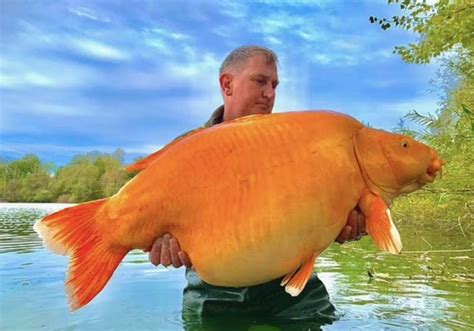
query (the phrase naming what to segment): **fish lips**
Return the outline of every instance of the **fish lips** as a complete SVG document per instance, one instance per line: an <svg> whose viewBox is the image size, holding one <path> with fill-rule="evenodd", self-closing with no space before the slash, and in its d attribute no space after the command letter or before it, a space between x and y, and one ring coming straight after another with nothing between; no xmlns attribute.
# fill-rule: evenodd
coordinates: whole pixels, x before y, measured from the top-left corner
<svg viewBox="0 0 474 331"><path fill-rule="evenodd" d="M424 183L431 183L436 179L437 175L442 173L442 169L441 168L438 170L432 171L431 167L430 169L429 167L426 172L420 177L420 181Z"/></svg>
<svg viewBox="0 0 474 331"><path fill-rule="evenodd" d="M419 178L419 181L424 184L431 183L434 181L437 176L437 174L431 174L427 172Z"/></svg>
<svg viewBox="0 0 474 331"><path fill-rule="evenodd" d="M442 175L442 166L443 166L445 162L441 159L439 158L435 158L427 169L424 175L420 178L422 182L428 183L432 183L436 178L438 174Z"/></svg>

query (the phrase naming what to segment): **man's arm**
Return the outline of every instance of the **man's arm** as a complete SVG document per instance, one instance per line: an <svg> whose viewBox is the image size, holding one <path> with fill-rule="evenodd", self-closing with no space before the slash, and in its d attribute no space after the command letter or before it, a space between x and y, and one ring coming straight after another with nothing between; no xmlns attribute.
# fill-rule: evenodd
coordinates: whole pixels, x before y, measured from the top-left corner
<svg viewBox="0 0 474 331"><path fill-rule="evenodd" d="M184 265L186 268L191 268L192 264L187 253L181 250L177 239L168 234L166 234L156 239L149 253L149 261L156 266L160 264L166 267L173 265L173 267L178 268ZM365 222L365 216L357 209L355 209L350 212L346 225L336 239L336 242L342 244L347 241L359 240L362 236L366 235Z"/></svg>

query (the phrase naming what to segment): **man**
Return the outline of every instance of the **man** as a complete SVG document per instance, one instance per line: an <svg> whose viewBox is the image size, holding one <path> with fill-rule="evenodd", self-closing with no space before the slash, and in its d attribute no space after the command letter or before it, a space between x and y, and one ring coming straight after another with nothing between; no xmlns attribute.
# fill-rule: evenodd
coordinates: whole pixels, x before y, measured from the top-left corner
<svg viewBox="0 0 474 331"><path fill-rule="evenodd" d="M294 298L289 295L279 286L280 278L265 284L242 288L228 288L212 286L203 282L191 268L192 264L186 252L180 250L178 241L168 233L155 241L149 255L150 262L156 265L161 264L165 266L172 265L177 268L183 265L188 268L186 275L189 284L184 291L183 310L200 315L219 314L229 313L234 314L264 314L276 317L295 319L310 319L333 314L334 308L330 303L326 289L319 279L314 275L309 281L305 289L298 297ZM224 105L216 109L209 121L204 125L207 127L251 114L270 114L273 108L278 84L277 56L270 50L262 47L254 46L245 46L236 49L229 54L221 65L219 80ZM340 243L350 240L358 239L364 232L365 218L354 209L350 214L346 225L336 240Z"/></svg>

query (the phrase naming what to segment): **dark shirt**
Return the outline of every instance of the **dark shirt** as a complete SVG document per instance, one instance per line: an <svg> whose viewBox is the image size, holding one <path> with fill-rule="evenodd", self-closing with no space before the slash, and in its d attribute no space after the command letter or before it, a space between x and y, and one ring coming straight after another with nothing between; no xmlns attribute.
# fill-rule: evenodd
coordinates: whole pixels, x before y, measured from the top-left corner
<svg viewBox="0 0 474 331"><path fill-rule="evenodd" d="M189 269L185 272L188 284L184 290L183 307L183 315L191 314L202 316L216 315L221 316L227 314L242 316L246 315L265 316L294 320L313 320L330 319L334 317L334 307L330 302L326 288L315 274L311 277L302 293L296 297L289 296L280 285L281 278L263 284L247 287L219 287L208 284L201 280L195 271ZM224 106L220 106L214 111L209 120L205 123L204 127L210 127L223 122Z"/></svg>

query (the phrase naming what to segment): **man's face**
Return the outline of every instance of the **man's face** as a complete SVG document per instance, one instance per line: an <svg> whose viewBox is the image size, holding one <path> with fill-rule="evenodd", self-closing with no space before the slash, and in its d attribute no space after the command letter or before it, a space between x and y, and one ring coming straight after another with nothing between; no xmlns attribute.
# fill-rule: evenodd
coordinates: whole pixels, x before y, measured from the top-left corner
<svg viewBox="0 0 474 331"><path fill-rule="evenodd" d="M273 108L276 94L276 88L278 84L278 74L276 64L272 63L269 64L265 55L257 54L248 59L246 63L242 66L241 70L236 70L232 73L230 82L231 94L227 96L225 107L225 120L228 120L251 114L267 114L271 113Z"/></svg>

